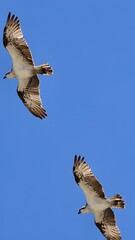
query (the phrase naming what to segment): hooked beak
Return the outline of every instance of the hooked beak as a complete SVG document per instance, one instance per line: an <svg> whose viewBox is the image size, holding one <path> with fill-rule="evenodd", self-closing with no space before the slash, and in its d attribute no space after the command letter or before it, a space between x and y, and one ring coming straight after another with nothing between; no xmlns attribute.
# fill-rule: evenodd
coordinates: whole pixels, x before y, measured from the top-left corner
<svg viewBox="0 0 135 240"><path fill-rule="evenodd" d="M79 208L78 214L81 214L81 212Z"/></svg>
<svg viewBox="0 0 135 240"><path fill-rule="evenodd" d="M2 78L5 79L7 77L5 76Z"/></svg>

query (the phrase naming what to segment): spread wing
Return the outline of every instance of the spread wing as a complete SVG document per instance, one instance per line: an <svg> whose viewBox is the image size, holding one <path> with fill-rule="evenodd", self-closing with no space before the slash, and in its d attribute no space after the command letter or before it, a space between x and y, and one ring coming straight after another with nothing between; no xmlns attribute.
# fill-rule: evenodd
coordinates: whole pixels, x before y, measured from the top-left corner
<svg viewBox="0 0 135 240"><path fill-rule="evenodd" d="M6 49L7 49L11 56L13 61L18 61L18 57L20 61L23 60L21 61L27 60L28 63L32 65L34 65L34 61L33 60L32 55L28 46L24 38L23 39L23 34L21 29L18 17L15 17L15 15L12 15L12 17L10 12L8 15L8 16L5 28L4 27L3 38L3 43Z"/></svg>
<svg viewBox="0 0 135 240"><path fill-rule="evenodd" d="M98 181L87 164L84 160L84 156L83 158L75 156L74 159L73 173L75 178L75 180L79 186L80 186L86 196L87 202L88 203L92 200L93 200L98 197L105 198L105 195L102 186Z"/></svg>
<svg viewBox="0 0 135 240"><path fill-rule="evenodd" d="M37 117L41 118L42 119L46 117L47 116L46 112L47 111L43 108L42 103L40 96L39 81L39 80L37 76L38 75L34 75L34 76L30 78L26 84L27 84L25 89L24 86L22 90L20 90L19 85L17 91L17 92L19 96L25 105L31 113Z"/></svg>
<svg viewBox="0 0 135 240"><path fill-rule="evenodd" d="M120 232L117 226L116 227L116 223L114 213L111 209L112 208L109 208L107 209L102 212L96 212L95 215L95 223L96 225L104 236L105 236L107 240L121 240L121 237Z"/></svg>

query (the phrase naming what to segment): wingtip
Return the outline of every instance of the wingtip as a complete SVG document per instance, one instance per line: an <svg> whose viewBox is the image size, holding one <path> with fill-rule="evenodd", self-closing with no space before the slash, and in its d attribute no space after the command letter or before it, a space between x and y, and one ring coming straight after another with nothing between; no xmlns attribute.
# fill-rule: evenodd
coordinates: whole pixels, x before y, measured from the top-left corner
<svg viewBox="0 0 135 240"><path fill-rule="evenodd" d="M9 20L13 20L14 19L14 15L11 14L11 12L9 12L7 18L6 25L11 21ZM4 32L6 30L6 26L5 25Z"/></svg>
<svg viewBox="0 0 135 240"><path fill-rule="evenodd" d="M42 120L46 118L47 116L47 114L45 112L44 115L40 116L36 116Z"/></svg>
<svg viewBox="0 0 135 240"><path fill-rule="evenodd" d="M81 163L85 163L84 159L85 158L80 156L80 155L75 155L74 158L73 171L74 173L76 168L76 167L80 165ZM77 181L78 183L78 180Z"/></svg>
<svg viewBox="0 0 135 240"><path fill-rule="evenodd" d="M35 112L37 111L33 111L28 108L28 109L32 114L38 118L40 118L42 120L46 118L47 116L46 110L43 108L39 110L41 111Z"/></svg>
<svg viewBox="0 0 135 240"><path fill-rule="evenodd" d="M76 154L74 157L74 163L82 161L80 162L84 162L85 157L81 157L80 155L77 156Z"/></svg>
<svg viewBox="0 0 135 240"><path fill-rule="evenodd" d="M11 14L11 12L8 13L8 18L10 18Z"/></svg>
<svg viewBox="0 0 135 240"><path fill-rule="evenodd" d="M11 12L8 13L7 22L11 19Z"/></svg>
<svg viewBox="0 0 135 240"><path fill-rule="evenodd" d="M7 24L11 19L11 21L15 20L16 22L18 19L17 15L16 17L14 13L13 16L11 12L9 12L8 15L7 20Z"/></svg>

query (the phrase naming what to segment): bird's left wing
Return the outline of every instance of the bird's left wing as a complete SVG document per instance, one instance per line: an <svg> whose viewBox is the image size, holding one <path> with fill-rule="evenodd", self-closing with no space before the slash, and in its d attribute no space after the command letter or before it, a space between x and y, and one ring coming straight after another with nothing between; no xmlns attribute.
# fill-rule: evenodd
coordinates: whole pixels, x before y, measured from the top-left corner
<svg viewBox="0 0 135 240"><path fill-rule="evenodd" d="M104 236L105 236L107 240L121 240L121 235L118 227L117 227L114 213L111 208L107 208L107 209L101 212L96 212L95 215L95 223L96 225Z"/></svg>
<svg viewBox="0 0 135 240"><path fill-rule="evenodd" d="M39 80L37 76L38 75L35 75L29 79L26 87L21 90L19 89L19 85L17 91L17 92L19 96L25 105L31 113L37 117L41 118L42 119L46 117L47 116L46 112L47 111L43 108L42 103L40 96Z"/></svg>
<svg viewBox="0 0 135 240"><path fill-rule="evenodd" d="M19 57L21 61L22 60L26 59L28 63L32 65L34 64L34 59L33 61L32 55L27 43L23 37L23 34L21 29L20 24L18 17L15 17L15 15L11 15L10 11L7 18L7 20L6 25L4 29L3 36L3 43L6 49L7 49L11 56L13 61L17 61Z"/></svg>
<svg viewBox="0 0 135 240"><path fill-rule="evenodd" d="M92 198L94 202L95 197L105 198L104 190L103 190L102 186L92 172L90 168L84 160L84 156L82 159L79 155L78 158L75 154L74 161L73 172L75 179L75 180L77 183L81 188L86 196L87 202L87 203L91 201Z"/></svg>

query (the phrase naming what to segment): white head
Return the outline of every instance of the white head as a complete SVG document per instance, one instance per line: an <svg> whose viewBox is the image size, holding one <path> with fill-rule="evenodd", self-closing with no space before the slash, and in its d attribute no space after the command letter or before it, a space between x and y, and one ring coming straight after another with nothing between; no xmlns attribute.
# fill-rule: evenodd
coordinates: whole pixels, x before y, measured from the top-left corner
<svg viewBox="0 0 135 240"><path fill-rule="evenodd" d="M78 214L85 213L89 213L90 211L89 206L88 208L88 204L87 203L85 207L84 205L80 210L79 208Z"/></svg>
<svg viewBox="0 0 135 240"><path fill-rule="evenodd" d="M7 72L3 78L3 79L8 78L15 78L15 74L13 70L12 70L8 72Z"/></svg>

